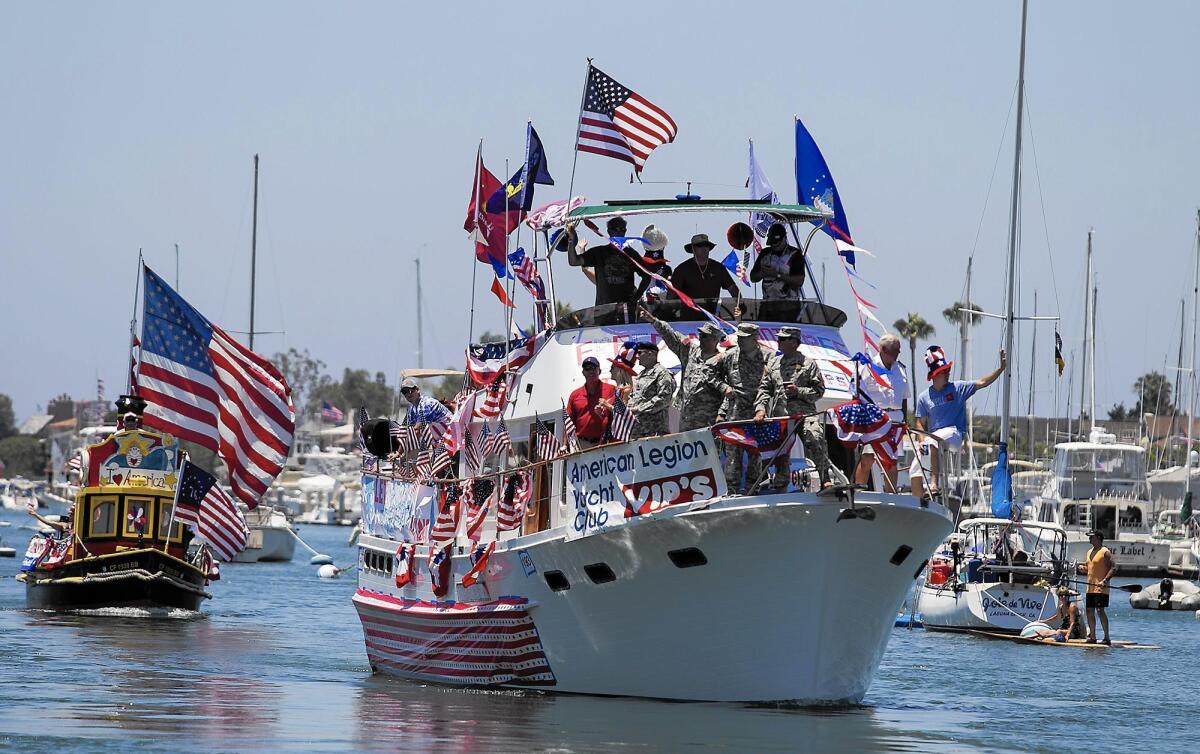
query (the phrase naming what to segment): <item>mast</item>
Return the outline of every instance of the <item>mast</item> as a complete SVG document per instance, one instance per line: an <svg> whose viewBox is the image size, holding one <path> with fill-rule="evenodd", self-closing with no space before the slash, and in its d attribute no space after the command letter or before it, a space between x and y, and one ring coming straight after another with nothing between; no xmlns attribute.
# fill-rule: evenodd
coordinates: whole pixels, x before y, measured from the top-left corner
<svg viewBox="0 0 1200 754"><path fill-rule="evenodd" d="M1091 309L1092 300L1091 296L1092 282L1092 240L1094 229L1089 229L1087 241L1086 269L1085 278L1085 303L1084 340L1082 352L1080 395L1080 434L1085 437L1083 421L1084 412L1088 404L1087 395L1089 368L1092 314ZM1095 420L1092 416L1088 420Z"/></svg>
<svg viewBox="0 0 1200 754"><path fill-rule="evenodd" d="M254 168L253 211L250 287L250 311L248 347L253 350L254 346L255 324L256 251L258 191L259 161L259 154L253 156Z"/></svg>
<svg viewBox="0 0 1200 754"><path fill-rule="evenodd" d="M1011 355L1013 342L1015 317L1014 310L1016 268L1015 264L1019 237L1021 154L1023 123L1023 105L1027 15L1028 0L1022 0L1022 13L1017 102L1017 112L1013 176L1010 212L1008 275L1006 298L1006 310L1005 351ZM1012 369L1004 369L1002 390L1000 442L1003 447L1009 442L1009 428L1012 387Z"/></svg>
<svg viewBox="0 0 1200 754"><path fill-rule="evenodd" d="M1029 460L1034 461L1036 454L1034 450L1034 399L1036 368L1036 322L1032 328L1031 342L1030 383L1027 408L1029 455ZM1033 302L1034 313L1037 313L1037 292L1035 288Z"/></svg>
<svg viewBox="0 0 1200 754"><path fill-rule="evenodd" d="M1092 427L1096 427L1096 394L1095 383L1096 361L1096 307L1098 299L1098 287L1093 285L1091 289L1091 308L1090 341L1091 352L1089 362L1090 367L1089 380L1089 395L1090 399L1089 410Z"/></svg>
<svg viewBox="0 0 1200 754"><path fill-rule="evenodd" d="M1197 336L1197 307L1200 303L1200 209L1197 213L1196 257L1193 287L1193 307L1192 344L1190 364L1187 415L1187 448L1185 454L1185 500L1189 499L1191 494L1190 485L1192 475L1191 462L1191 454L1193 437L1194 411L1196 388L1196 358Z"/></svg>
<svg viewBox="0 0 1200 754"><path fill-rule="evenodd" d="M973 312L959 312L963 316L960 320L960 353L963 359L963 365L961 379L969 380L972 373L970 342L970 329L973 317L975 316ZM974 414L973 403L967 402L967 443L969 464L970 468L975 469L973 424ZM965 306L973 308L971 290L973 259L973 255L968 258L966 281Z"/></svg>
<svg viewBox="0 0 1200 754"><path fill-rule="evenodd" d="M416 314L417 332L417 364L419 368L423 367L422 308L423 309L420 267L420 261L419 257L414 260L416 271L416 304L417 310Z"/></svg>

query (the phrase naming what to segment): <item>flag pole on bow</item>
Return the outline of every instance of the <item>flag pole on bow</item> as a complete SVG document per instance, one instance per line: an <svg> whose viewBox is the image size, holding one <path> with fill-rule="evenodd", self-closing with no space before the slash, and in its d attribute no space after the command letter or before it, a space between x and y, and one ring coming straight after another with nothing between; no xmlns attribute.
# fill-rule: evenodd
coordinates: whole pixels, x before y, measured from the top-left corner
<svg viewBox="0 0 1200 754"><path fill-rule="evenodd" d="M573 195L573 186L575 177L579 151L578 146L582 125L582 116L586 99L587 86L592 66L593 58L587 58L583 85L581 91L579 110L576 120L577 130L573 146L573 158L571 174L566 198L567 202L567 215L569 216L571 202ZM553 249L549 249L547 254L552 253Z"/></svg>

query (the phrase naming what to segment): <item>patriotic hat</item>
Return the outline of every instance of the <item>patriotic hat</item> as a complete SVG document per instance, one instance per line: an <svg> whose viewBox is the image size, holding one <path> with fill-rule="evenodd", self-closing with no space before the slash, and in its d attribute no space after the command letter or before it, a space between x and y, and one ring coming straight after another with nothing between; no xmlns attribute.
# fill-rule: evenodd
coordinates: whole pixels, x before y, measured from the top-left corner
<svg viewBox="0 0 1200 754"><path fill-rule="evenodd" d="M135 395L121 395L115 402L118 415L122 416L131 413L141 418L148 402L145 399Z"/></svg>
<svg viewBox="0 0 1200 754"><path fill-rule="evenodd" d="M926 349L925 356L925 360L928 370L927 380L932 380L937 374L951 369L953 362L947 361L944 352L940 346L933 345Z"/></svg>
<svg viewBox="0 0 1200 754"><path fill-rule="evenodd" d="M626 371L631 374L634 374L635 354L637 346L637 341L629 340L623 343L619 349L615 357L608 359L612 364Z"/></svg>

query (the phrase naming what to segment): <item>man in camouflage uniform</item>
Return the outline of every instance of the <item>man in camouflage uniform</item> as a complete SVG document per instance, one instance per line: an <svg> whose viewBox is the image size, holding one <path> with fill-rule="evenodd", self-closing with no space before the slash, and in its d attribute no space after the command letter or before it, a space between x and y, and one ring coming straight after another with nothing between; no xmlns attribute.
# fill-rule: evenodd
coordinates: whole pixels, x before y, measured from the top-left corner
<svg viewBox="0 0 1200 754"><path fill-rule="evenodd" d="M629 408L634 414L634 423L630 436L631 440L661 435L669 433L668 419L669 410L676 387L674 379L664 367L658 363L658 344L647 342L639 342L636 347L636 351L639 363L643 368L642 372L636 377L633 391L630 397Z"/></svg>
<svg viewBox="0 0 1200 754"><path fill-rule="evenodd" d="M743 322L737 326L737 344L706 362L707 371L702 381L725 397L718 414L717 420L753 420L758 387L761 382L771 352L759 345L757 338L759 328L756 324ZM744 462L744 451L731 445L726 448L732 454L725 471L730 493L736 493L740 488L743 469L746 474L748 488L747 495L756 492L756 483L762 472L760 456L750 453L748 462Z"/></svg>
<svg viewBox="0 0 1200 754"><path fill-rule="evenodd" d="M711 384L705 381L706 361L719 354L718 346L723 336L722 330L707 321L697 331L697 340L689 340L665 322L653 316L645 307L640 312L652 324L667 346L679 359L681 366L679 389L675 397L674 404L679 410L679 432L712 426L715 421L724 396Z"/></svg>
<svg viewBox="0 0 1200 754"><path fill-rule="evenodd" d="M800 331L792 327L781 327L777 336L781 355L771 357L757 391L755 419L762 420L769 416L805 415L800 435L804 446L806 459L818 470L822 488L832 486L835 477L840 484L846 484L844 476L833 467L829 459L821 418L816 415L816 402L825 392L824 382L816 362L799 352ZM790 459L788 454L779 454L775 461L775 480L771 489L776 492L786 491L789 483Z"/></svg>

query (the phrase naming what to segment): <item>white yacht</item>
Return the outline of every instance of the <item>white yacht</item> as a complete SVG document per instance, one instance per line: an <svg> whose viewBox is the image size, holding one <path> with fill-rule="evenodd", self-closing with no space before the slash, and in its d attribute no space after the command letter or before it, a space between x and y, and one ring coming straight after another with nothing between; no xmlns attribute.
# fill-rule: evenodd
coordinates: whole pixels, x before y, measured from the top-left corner
<svg viewBox="0 0 1200 754"><path fill-rule="evenodd" d="M858 704L868 689L889 639L897 610L935 547L951 529L949 515L938 502L921 502L911 495L842 491L843 498L793 489L779 494L730 495L719 457L720 441L706 428L542 457L539 441L550 432L562 440L563 398L581 382L581 361L591 355L606 363L625 340L658 341L651 325L629 320L622 304L579 310L532 338L521 366L513 369L503 418L512 438L512 450L486 460L488 470L472 478L464 464L457 479L430 479L402 464L363 474L363 519L355 606L361 618L368 660L375 671L427 682L688 700ZM849 398L849 382L833 363L850 356L839 331L846 314L818 300L762 302L743 298L744 321L759 323L763 344L771 346L780 325L800 328L803 352L817 361L828 384L822 410ZM609 217L681 211L767 212L793 225L820 218L820 212L804 205L667 201L580 206L570 216L602 222ZM655 304L657 315L691 338L703 320L676 302ZM474 513L455 518L464 484L473 491ZM670 370L679 364L664 347L659 362ZM728 318L735 302L726 300L717 311Z"/></svg>
<svg viewBox="0 0 1200 754"><path fill-rule="evenodd" d="M234 562L250 563L255 562L287 562L293 559L296 543L296 537L286 516L283 512L268 505L261 504L251 511L241 506L249 531L245 548L233 558Z"/></svg>
<svg viewBox="0 0 1200 754"><path fill-rule="evenodd" d="M919 595L918 609L928 630L977 631L1000 633L1018 633L1032 622L1043 621L1054 615L1057 609L1055 588L1071 570L1066 559L1066 535L1057 525L992 518L974 518L963 522L930 561Z"/></svg>
<svg viewBox="0 0 1200 754"><path fill-rule="evenodd" d="M1145 450L1139 446L1117 443L1113 435L1094 428L1088 441L1056 444L1050 477L1032 506L1037 521L1060 525L1067 534L1067 558L1082 564L1090 547L1087 532L1094 529L1102 533L1106 545L1113 553L1118 575L1161 575L1166 573L1171 546L1169 541L1156 538L1151 530L1154 522L1145 469Z"/></svg>

